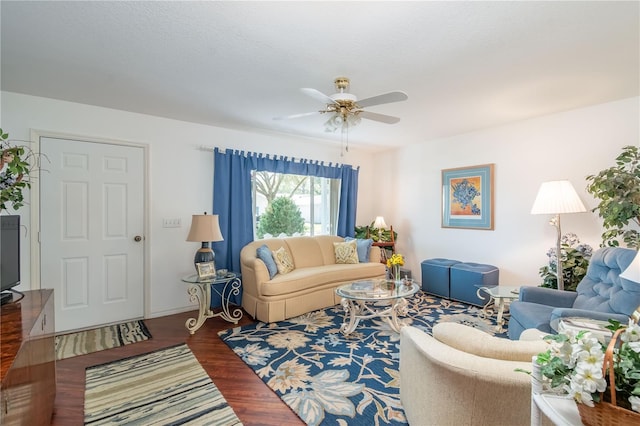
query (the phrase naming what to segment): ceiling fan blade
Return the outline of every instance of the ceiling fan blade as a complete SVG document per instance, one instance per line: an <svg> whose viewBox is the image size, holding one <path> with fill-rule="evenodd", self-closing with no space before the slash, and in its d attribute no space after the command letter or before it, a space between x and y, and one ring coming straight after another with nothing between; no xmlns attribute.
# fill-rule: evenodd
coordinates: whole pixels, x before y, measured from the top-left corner
<svg viewBox="0 0 640 426"><path fill-rule="evenodd" d="M406 93L399 91L395 91L359 100L357 103L362 108L370 106L388 103L403 101L408 99L408 95Z"/></svg>
<svg viewBox="0 0 640 426"><path fill-rule="evenodd" d="M366 119L382 122L388 124L394 124L400 121L400 118L383 114L375 113L366 111L359 112L359 116Z"/></svg>
<svg viewBox="0 0 640 426"><path fill-rule="evenodd" d="M337 102L327 95L315 89L311 88L301 88L301 91L311 97L323 103L328 104L337 104Z"/></svg>
<svg viewBox="0 0 640 426"><path fill-rule="evenodd" d="M286 116L274 117L273 120L277 120L292 119L297 118L314 115L320 114L323 112L321 111L313 111L315 112L300 113Z"/></svg>

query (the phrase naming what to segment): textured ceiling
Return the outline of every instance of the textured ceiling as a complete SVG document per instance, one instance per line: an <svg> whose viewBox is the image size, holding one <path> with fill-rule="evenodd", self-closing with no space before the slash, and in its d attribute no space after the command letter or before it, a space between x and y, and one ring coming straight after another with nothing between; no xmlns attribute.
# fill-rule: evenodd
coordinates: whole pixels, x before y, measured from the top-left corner
<svg viewBox="0 0 640 426"><path fill-rule="evenodd" d="M350 91L361 99L397 89L408 93L409 101L370 107L369 111L398 116L402 120L393 126L366 120L349 132L349 143L379 149L434 139L551 113L639 95L640 15L639 2L212 2L16 2L1 1L1 90L35 95L232 128L255 129L308 136L339 143L341 134L324 132L325 115L278 121L273 117L318 110L324 106L298 89L312 86L326 94L334 93L333 78L344 75L351 79Z"/></svg>

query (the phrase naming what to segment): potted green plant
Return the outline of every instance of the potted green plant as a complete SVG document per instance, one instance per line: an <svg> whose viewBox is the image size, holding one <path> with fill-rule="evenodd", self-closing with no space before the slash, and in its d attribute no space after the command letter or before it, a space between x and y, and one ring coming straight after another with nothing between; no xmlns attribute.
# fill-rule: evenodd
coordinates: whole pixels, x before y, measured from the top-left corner
<svg viewBox="0 0 640 426"><path fill-rule="evenodd" d="M577 286L586 274L590 259L593 251L591 246L587 244L581 244L578 236L574 233L568 233L562 236L561 243L561 254L563 278L566 291L576 291ZM541 287L552 288L557 289L557 261L556 248L554 247L549 249L546 253L549 259L548 264L540 268L539 273L543 280Z"/></svg>
<svg viewBox="0 0 640 426"><path fill-rule="evenodd" d="M28 147L13 145L9 140L9 135L0 128L0 211L6 210L9 203L15 211L24 205L23 190L30 187L29 175L33 167L29 161L34 154Z"/></svg>
<svg viewBox="0 0 640 426"><path fill-rule="evenodd" d="M640 196L640 148L636 146L624 146L621 154L616 159L616 165L601 171L595 175L590 175L586 178L588 182L587 191L600 201L592 211L597 211L599 216L603 219L603 226L606 230L602 235L603 242L600 246L620 246L620 237L628 248L640 248ZM635 228L630 228L630 223L635 224Z"/></svg>

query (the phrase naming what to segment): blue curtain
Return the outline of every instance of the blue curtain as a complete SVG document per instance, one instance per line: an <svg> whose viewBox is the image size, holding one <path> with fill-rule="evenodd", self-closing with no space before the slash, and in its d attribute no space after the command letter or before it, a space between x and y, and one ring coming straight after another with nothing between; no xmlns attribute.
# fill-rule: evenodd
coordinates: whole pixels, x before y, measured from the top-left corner
<svg viewBox="0 0 640 426"><path fill-rule="evenodd" d="M225 240L213 244L216 255L216 267L240 272L240 249L253 240L251 170L322 177L341 180L340 199L338 215L337 235L354 237L356 212L358 179L358 170L349 165L325 165L321 162L306 160L297 160L286 157L271 157L260 154L228 149L223 152L215 147L214 152L214 176L213 213L219 215L220 227Z"/></svg>

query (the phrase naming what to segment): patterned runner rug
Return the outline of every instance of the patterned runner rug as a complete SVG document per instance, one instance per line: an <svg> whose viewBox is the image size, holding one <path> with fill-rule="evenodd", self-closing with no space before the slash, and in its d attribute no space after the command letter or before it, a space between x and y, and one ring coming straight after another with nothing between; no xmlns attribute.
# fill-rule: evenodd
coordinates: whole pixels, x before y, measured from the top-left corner
<svg viewBox="0 0 640 426"><path fill-rule="evenodd" d="M240 421L186 344L182 344L141 355L87 368L86 373L85 404L85 425L123 425L128 424L145 425L241 425Z"/></svg>
<svg viewBox="0 0 640 426"><path fill-rule="evenodd" d="M102 327L95 329L55 336L56 359L58 360L117 347L150 339L152 337L143 321L139 320Z"/></svg>
<svg viewBox="0 0 640 426"><path fill-rule="evenodd" d="M386 322L376 319L361 321L355 331L346 338L339 330L343 320L343 310L339 305L285 321L270 324L260 323L220 331L219 336L308 425L356 425L407 424L399 397L399 334L390 329ZM431 333L432 326L438 322L457 322L481 329L491 334L506 338L506 333L495 333L495 318L483 318L480 309L463 303L445 300L420 292L410 299L407 323Z"/></svg>

